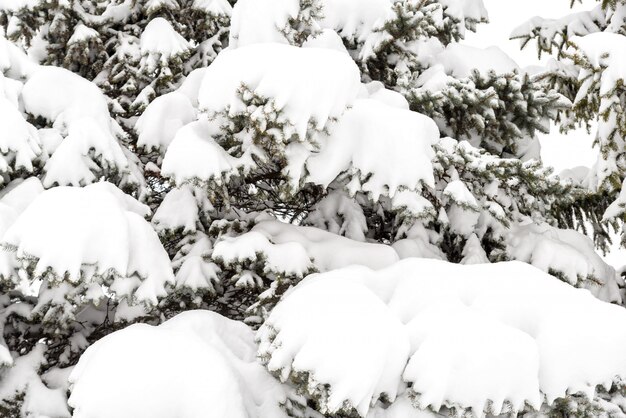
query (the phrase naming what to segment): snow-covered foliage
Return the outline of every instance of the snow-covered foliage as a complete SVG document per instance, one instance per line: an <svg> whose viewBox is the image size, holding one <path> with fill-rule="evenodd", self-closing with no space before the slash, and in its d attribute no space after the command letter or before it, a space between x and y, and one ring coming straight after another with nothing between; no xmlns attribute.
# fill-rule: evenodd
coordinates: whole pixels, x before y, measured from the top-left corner
<svg viewBox="0 0 626 418"><path fill-rule="evenodd" d="M626 347L626 312L620 307L608 305L519 261L494 265L462 266L440 261L410 259L378 271L359 265L310 276L287 294L255 336L247 326L206 311L186 312L157 327L138 323L101 339L87 350L69 376L71 394L69 401L75 417L168 417L174 409L181 416L215 415L267 418L302 415L306 399L323 414L366 417L431 417L462 413L478 416L518 413L558 413L562 399L574 395L619 412L620 395L615 396L612 403L603 400L601 395L626 374L626 362L621 354ZM167 385L154 380L153 373L156 364ZM267 371L256 361L259 354Z"/></svg>
<svg viewBox="0 0 626 418"><path fill-rule="evenodd" d="M626 418L624 346L623 278L594 251L607 237L600 220L624 216L625 191L615 200L622 176L622 34L594 33L616 28L623 4L608 1L583 22L562 20L573 62L552 62L548 70L524 71L498 47L476 48L462 44L465 32L488 20L482 0L0 0L0 205L0 417L161 417L438 418L451 415L516 414L529 417L596 416ZM591 170L576 170L561 179L540 163L537 133L575 114L585 122L599 115L604 159ZM531 33L557 37L550 22L536 20ZM596 242L574 228L593 224Z"/></svg>
<svg viewBox="0 0 626 418"><path fill-rule="evenodd" d="M117 113L124 115L142 109L153 98L172 89L192 69L208 65L226 44L232 5L226 0L195 0L191 1L163 0L118 0L106 2L84 1L29 1L17 6L15 1L0 2L0 21L8 38L26 49L38 62L64 67L93 81L105 91Z"/></svg>
<svg viewBox="0 0 626 418"><path fill-rule="evenodd" d="M175 416L182 418L213 417L254 418L279 418L288 416L281 406L287 403L286 391L256 360L256 348L253 331L243 324L207 311L191 311L180 315L156 327L144 324L136 324L103 338L87 350L69 377L71 388L69 404L73 409L73 417L95 418L100 417L134 418L139 417L168 418ZM155 367L159 370L159 381L154 380ZM128 375L129 379L119 382L120 375ZM110 358L120 358L118 362L110 364Z"/></svg>
<svg viewBox="0 0 626 418"><path fill-rule="evenodd" d="M538 52L555 53L559 61L553 63L540 74L548 86L557 88L573 102L573 107L564 114L562 128L566 130L580 124L597 125L595 142L600 151L598 160L583 182L591 189L594 197L585 199L586 210L595 212L590 218L601 244L605 245L607 230L606 224L610 223L616 229L623 219L623 199L618 195L623 181L626 176L624 160L625 151L626 121L624 117L624 48L626 44L624 25L626 6L622 1L603 1L590 11L576 13L557 19L535 18L514 30L511 36L522 40L522 46L536 38Z"/></svg>
<svg viewBox="0 0 626 418"><path fill-rule="evenodd" d="M411 259L379 271L355 266L309 277L286 295L258 332L259 353L269 371L302 391L317 403L322 412L327 414L356 412L363 417L379 404L391 404L408 393L415 408L454 413L469 411L472 416L496 415L539 409L571 394L582 393L592 400L597 386L608 388L626 374L626 363L623 352L626 347L626 313L623 308L599 302L586 292L574 289L523 263L461 266L439 261Z"/></svg>

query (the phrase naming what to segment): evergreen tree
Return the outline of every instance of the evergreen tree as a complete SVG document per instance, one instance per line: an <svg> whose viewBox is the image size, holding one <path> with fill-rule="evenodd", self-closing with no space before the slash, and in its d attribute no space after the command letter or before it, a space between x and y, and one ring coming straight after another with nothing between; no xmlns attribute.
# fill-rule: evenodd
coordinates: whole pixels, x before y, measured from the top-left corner
<svg viewBox="0 0 626 418"><path fill-rule="evenodd" d="M482 0L158 0L28 0L14 4L0 1L0 20L6 33L0 44L0 220L0 415L5 416L194 418L205 415L236 417L359 417L376 418L509 415L528 416L623 416L626 333L623 280L595 251L592 241L573 227L601 224L597 209L615 193L560 179L538 161L538 132L547 132L551 120L605 118L620 121L620 81L603 51L595 55L583 43L571 55L574 64L553 64L553 70L533 77L497 48L478 49L462 45L465 32L488 20ZM606 133L607 155L599 186L620 166L619 122ZM603 4L583 27L608 28L622 3ZM611 205L606 216L623 216L625 196Z"/></svg>

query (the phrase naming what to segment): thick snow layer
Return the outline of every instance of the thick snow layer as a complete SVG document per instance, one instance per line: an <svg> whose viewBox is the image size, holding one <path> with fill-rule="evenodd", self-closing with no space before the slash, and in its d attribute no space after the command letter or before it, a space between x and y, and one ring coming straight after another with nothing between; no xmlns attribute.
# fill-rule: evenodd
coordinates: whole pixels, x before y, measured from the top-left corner
<svg viewBox="0 0 626 418"><path fill-rule="evenodd" d="M96 159L105 170L118 171L125 173L130 173L129 160L117 140L109 131L100 129L92 118L84 118L74 121L67 130L67 135L57 148L44 167L45 174L44 185L50 187L56 184L78 186L92 183L98 180L97 173L101 170L93 163Z"/></svg>
<svg viewBox="0 0 626 418"><path fill-rule="evenodd" d="M363 43L374 30L381 29L387 19L393 16L392 9L393 2L389 0L323 0L323 18L321 24L323 28L332 29L339 33L344 39L353 39Z"/></svg>
<svg viewBox="0 0 626 418"><path fill-rule="evenodd" d="M40 116L52 122L55 127L63 131L75 121L86 118L93 119L102 130L111 130L111 121L105 96L96 85L66 69L56 67L40 66L25 84L22 91L22 97L26 111L35 116Z"/></svg>
<svg viewBox="0 0 626 418"><path fill-rule="evenodd" d="M101 283L103 276L113 279L111 287L120 296L135 296L142 301L156 303L157 297L165 294L164 284L174 281L169 259L156 234L144 217L150 213L148 207L138 202L109 183L96 183L83 188L57 187L39 194L8 228L1 238L2 245L8 250L12 250L18 259L36 259L34 277L40 277L50 271L75 283L81 281Z"/></svg>
<svg viewBox="0 0 626 418"><path fill-rule="evenodd" d="M232 7L227 0L194 0L192 8L199 10L218 16L220 15L227 16L231 16L232 12Z"/></svg>
<svg viewBox="0 0 626 418"><path fill-rule="evenodd" d="M338 118L355 99L360 89L360 75L358 67L346 54L327 49L309 48L300 48L279 44L257 44L237 49L222 51L206 71L199 92L199 104L201 109L211 114L229 109L229 115L235 115L245 110L245 106L238 93L243 84L255 94L272 100L274 107L281 111L285 121L291 124L303 140L310 124L321 130L330 118Z"/></svg>
<svg viewBox="0 0 626 418"><path fill-rule="evenodd" d="M157 209L152 219L152 223L158 232L167 231L173 231L181 227L184 233L195 232L201 223L201 219L202 213L214 209L202 189L189 185L184 185L168 192Z"/></svg>
<svg viewBox="0 0 626 418"><path fill-rule="evenodd" d="M249 149L239 157L234 157L227 153L214 139L220 132L218 124L203 119L191 123L178 130L164 157L162 165L162 175L173 178L179 185L191 180L198 179L205 181L213 180L220 182L222 177L226 178L241 171L246 171L255 164L252 158L253 149Z"/></svg>
<svg viewBox="0 0 626 418"><path fill-rule="evenodd" d="M289 26L289 19L296 19L300 16L308 16L301 9L302 2L298 0L240 0L234 5L230 37L230 47L240 47L255 43L279 42L284 43L289 42L283 33ZM386 20L392 16L392 0L322 0L318 2L322 6L321 18L311 23L313 30L326 29L335 31L343 38L354 41L363 42L377 29L382 28Z"/></svg>
<svg viewBox="0 0 626 418"><path fill-rule="evenodd" d="M0 34L0 72L1 72L10 77L18 79L28 76L33 72L39 68L39 66L27 57L27 55L18 47L4 38L3 34ZM9 0L11 3L13 0Z"/></svg>
<svg viewBox="0 0 626 418"><path fill-rule="evenodd" d="M149 150L156 149L158 150L167 148L173 139L177 131L183 126L195 120L196 112L190 99L185 95L177 91L175 91L156 98L155 100L150 103L134 125L138 135L137 145L145 148Z"/></svg>
<svg viewBox="0 0 626 418"><path fill-rule="evenodd" d="M8 228L17 218L44 189L39 179L34 176L26 180L16 180L8 185L0 191L0 237L3 236Z"/></svg>
<svg viewBox="0 0 626 418"><path fill-rule="evenodd" d="M596 253L593 242L589 237L574 230L554 228L546 224L538 224L530 222L513 225L507 232L507 253L510 258L528 263L546 272L551 270L560 273L566 281L575 286L587 288L600 299L611 302L621 302L621 296L619 286L621 279L616 273L614 269L609 265Z"/></svg>
<svg viewBox="0 0 626 418"><path fill-rule="evenodd" d="M42 151L40 146L38 132L32 125L27 122L19 111L11 101L0 96L0 124L3 130L2 135L0 135L0 173L16 170L23 169L29 172L33 172L33 162L38 158Z"/></svg>
<svg viewBox="0 0 626 418"><path fill-rule="evenodd" d="M157 327L141 324L136 324L103 338L87 349L69 377L72 387L68 405L74 408L74 418L135 418L139 417L162 418L199 418L278 418L287 416L279 405L286 401L285 390L256 360L253 332L243 323L232 321L208 311L191 311L179 315Z"/></svg>
<svg viewBox="0 0 626 418"><path fill-rule="evenodd" d="M191 45L179 34L178 34L167 20L161 17L156 17L149 22L140 37L140 51L143 56L148 56L147 60L145 64L149 71L155 69L159 63L165 67L171 57L178 56L186 53L191 49Z"/></svg>
<svg viewBox="0 0 626 418"><path fill-rule="evenodd" d="M267 361L267 368L286 379L302 372L309 372L308 390L319 390L323 410L330 413L352 407L363 417L382 394L392 401L403 392L402 382L410 384L419 408L436 410L445 405L470 409L480 417L484 410L496 415L505 412L508 406L517 411L527 403L538 410L546 396L547 402L580 391L592 396L596 386L610 384L615 377L626 377L626 310L600 301L584 290L574 288L525 263L513 262L467 266L432 260L408 259L382 270L374 271L358 266L310 276L285 295L258 332L259 355Z"/></svg>
<svg viewBox="0 0 626 418"><path fill-rule="evenodd" d="M218 257L229 263L244 259L256 259L258 254L262 254L267 258L268 270L286 272L293 274L300 275L312 266L321 271L327 271L355 264L364 265L374 269L382 268L397 262L399 257L393 248L384 244L368 243L352 240L317 228L298 226L273 220L267 220L257 223L250 232L234 238L225 238L216 244L213 254L214 258Z"/></svg>
<svg viewBox="0 0 626 418"><path fill-rule="evenodd" d="M307 180L327 187L341 172L353 172L361 182L359 189L371 193L374 200L383 194L393 197L396 192L403 189L418 190L422 182L434 187L434 180L431 162L434 152L431 147L439 137L439 130L433 120L418 113L389 106L377 100L367 99L355 100L353 107L343 115L337 124L329 129L330 133L326 138L320 138L323 144L318 153L314 153L305 163L308 173Z"/></svg>
<svg viewBox="0 0 626 418"><path fill-rule="evenodd" d="M68 418L72 417L67 407L65 391L56 385L48 386L43 382L39 374L39 369L46 363L44 344L37 344L28 354L18 357L11 368L0 371L0 399L12 401L18 393L24 393L24 397L20 412L21 416Z"/></svg>
<svg viewBox="0 0 626 418"><path fill-rule="evenodd" d="M96 39L100 37L99 32L92 28L87 27L81 23L76 26L72 35L68 41L68 45L75 43L82 42L86 41L90 39Z"/></svg>
<svg viewBox="0 0 626 418"><path fill-rule="evenodd" d="M475 70L484 75L493 70L497 74L511 73L515 70L519 70L517 63L498 47L479 48L456 43L452 43L446 47L443 51L433 56L430 60L432 65L441 64L445 70L445 73L456 78L465 78L470 76L473 70Z"/></svg>

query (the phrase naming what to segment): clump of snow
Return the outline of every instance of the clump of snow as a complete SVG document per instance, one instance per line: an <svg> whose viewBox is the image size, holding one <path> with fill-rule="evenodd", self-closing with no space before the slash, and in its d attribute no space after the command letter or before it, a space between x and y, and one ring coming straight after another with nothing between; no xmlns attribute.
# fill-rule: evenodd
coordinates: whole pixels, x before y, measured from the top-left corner
<svg viewBox="0 0 626 418"><path fill-rule="evenodd" d="M484 75L491 71L500 74L510 73L519 69L518 64L501 49L494 46L486 48L479 48L456 43L452 43L439 53L432 58L432 64L438 64L442 65L446 73L456 78L465 78L470 76L474 70Z"/></svg>
<svg viewBox="0 0 626 418"><path fill-rule="evenodd" d="M58 187L40 193L17 217L2 236L0 241L5 250L11 251L16 259L27 263L34 263L33 277L40 278L49 274L74 282L95 282L109 285L120 297L133 295L143 302L156 303L157 297L165 295L164 284L174 281L169 259L156 234L144 217L150 213L148 207L138 202L109 183L103 182L81 188L67 187Z"/></svg>
<svg viewBox="0 0 626 418"><path fill-rule="evenodd" d="M437 410L445 406L470 410L476 416L520 411L527 404L538 410L544 401L551 403L557 398L580 392L592 397L597 385L609 385L617 377L626 377L626 310L600 301L585 290L576 289L525 263L513 262L464 266L435 260L407 259L377 272L358 266L310 276L285 295L258 332L259 354L268 369L284 380L290 380L319 401L322 413L358 411L364 417L381 396L391 402L412 392L416 408Z"/></svg>
<svg viewBox="0 0 626 418"><path fill-rule="evenodd" d="M234 5L232 20L230 40L231 47L239 47L257 43L266 43L271 42L288 43L284 33L288 27L290 19L296 20L301 12L301 0L240 0ZM392 0L321 0L314 5L321 6L321 16L308 23L313 27L309 28L313 33L322 30L333 30L345 39L358 42L364 42L392 16Z"/></svg>
<svg viewBox="0 0 626 418"><path fill-rule="evenodd" d="M227 0L193 0L193 8L199 10L200 10L217 15L231 16L232 12L232 7Z"/></svg>
<svg viewBox="0 0 626 418"><path fill-rule="evenodd" d="M434 180L431 162L434 152L431 147L439 137L439 130L433 120L418 113L389 106L377 100L361 99L354 102L353 107L344 114L337 124L329 129L330 135L319 139L322 144L318 153L314 153L305 163L308 173L307 180L327 187L341 172L352 171L359 180L358 190L369 192L374 200L378 200L379 196L384 194L393 197L396 192L405 189L418 190L422 182L434 187ZM388 140L382 141L382 136Z"/></svg>
<svg viewBox="0 0 626 418"><path fill-rule="evenodd" d="M87 80L63 68L56 67L40 66L28 80L23 87L22 94L25 110L34 116L40 116L52 122L54 127L64 132L75 121L86 118L92 119L99 129L111 130L111 120L106 99L98 87Z"/></svg>
<svg viewBox="0 0 626 418"><path fill-rule="evenodd" d="M178 130L174 139L168 148L162 163L162 175L173 178L178 185L197 178L206 181L213 180L220 182L222 177L227 179L240 171L247 171L254 163L252 157L254 150L249 148L241 157L234 157L227 153L214 139L220 132L219 127L216 123L203 119L191 123Z"/></svg>
<svg viewBox="0 0 626 418"><path fill-rule="evenodd" d="M255 225L250 232L235 238L226 238L216 244L213 257L221 257L230 262L247 258L256 258L255 254L260 253L265 255L272 264L272 270L287 270L287 265L294 273L306 271L313 264L316 269L322 271L327 271L353 264L363 265L376 269L391 265L399 259L392 247L383 244L360 242L313 227L298 226L273 220L264 220ZM341 257L336 256L341 253Z"/></svg>
<svg viewBox="0 0 626 418"><path fill-rule="evenodd" d="M23 169L29 172L33 172L33 163L40 155L42 151L40 146L38 132L32 125L27 122L19 111L12 102L5 98L0 97L0 124L3 128L3 133L0 137L0 174L12 171Z"/></svg>
<svg viewBox="0 0 626 418"><path fill-rule="evenodd" d="M64 68L40 66L29 78L21 91L21 97L26 112L36 117L42 117L50 122L55 131L65 138L60 142L58 135L47 132L40 143L49 151L54 151L44 168L45 175L44 184L48 187L56 184L63 185L84 185L96 181L104 175L118 176L121 183L135 185L143 184L143 178L137 166L138 162L117 140L123 134L120 128L110 117L106 98L97 86ZM52 145L48 140L54 141Z"/></svg>
<svg viewBox="0 0 626 418"><path fill-rule="evenodd" d="M605 14L603 7L598 5L591 10L580 12L572 13L557 19L547 19L536 16L514 29L510 35L510 39L519 39L524 43L530 37L536 37L541 46L546 49L550 49L551 44L560 45L565 40L569 40L576 36L583 36L602 31L602 27L606 25Z"/></svg>
<svg viewBox="0 0 626 418"><path fill-rule="evenodd" d="M206 195L200 188L186 184L180 187L175 188L168 192L157 209L152 219L153 225L158 232L167 231L173 231L181 227L184 233L195 232L201 220L202 212L208 212L213 208Z"/></svg>
<svg viewBox="0 0 626 418"><path fill-rule="evenodd" d="M21 393L25 395L19 412L24 416L71 418L67 405L67 400L64 389L56 385L48 386L43 382L39 372L40 367L46 362L45 356L45 348L44 344L37 344L28 354L18 357L12 367L0 372L0 398L4 400L11 400Z"/></svg>
<svg viewBox="0 0 626 418"><path fill-rule="evenodd" d="M323 17L321 24L323 28L332 29L346 39L352 39L363 43L376 29L380 29L388 19L392 17L392 1L388 0L322 0L323 7L322 11Z"/></svg>
<svg viewBox="0 0 626 418"><path fill-rule="evenodd" d="M191 102L188 97L177 91L160 96L150 103L134 125L138 135L137 145L145 148L148 150L157 149L165 149L170 144L179 128L195 120L196 112Z"/></svg>
<svg viewBox="0 0 626 418"><path fill-rule="evenodd" d="M349 56L333 50L313 48L300 48L279 44L257 44L237 49L222 51L206 71L199 92L199 104L201 109L211 114L228 110L230 115L234 115L246 109L238 93L243 85L254 94L271 100L274 108L282 112L283 120L293 126L300 138L304 139L310 123L318 130L323 128L329 119L339 117L357 96L360 88L360 76L359 69Z"/></svg>
<svg viewBox="0 0 626 418"><path fill-rule="evenodd" d="M20 79L29 75L40 67L26 56L27 55L17 46L10 42L0 33L0 71L6 75L13 78Z"/></svg>
<svg viewBox="0 0 626 418"><path fill-rule="evenodd" d="M119 171L130 173L129 160L115 137L105 130L100 130L92 118L84 118L76 121L70 125L67 131L67 135L57 148L44 167L45 174L44 185L50 187L56 184L78 186L96 182L103 171ZM94 164L94 157L100 162L100 167Z"/></svg>
<svg viewBox="0 0 626 418"><path fill-rule="evenodd" d="M440 135L432 119L408 110L408 102L399 94L385 89L381 83L375 82L364 85L360 83L357 67L348 55L327 49L301 48L278 44L256 44L233 50L223 51L209 68L187 80L177 93L182 102L184 94L193 102L193 87L198 85L198 78L203 77L198 98L201 111L208 114L208 122L204 117L179 129L165 154L162 169L163 175L173 178L177 184L195 180L223 182L234 176L246 175L257 167L257 163L272 157L253 140L253 133L238 133L234 139L241 142L241 146L224 149L224 116L233 119L243 115L251 131L262 130L285 153L286 163L283 171L293 191L308 182L327 187L342 173L353 178L347 189L352 194L358 191L368 192L375 201L382 195L393 197L398 192L421 189L422 184L434 185L431 160L433 156L432 146ZM243 102L253 94L268 99L268 103L256 108ZM280 127L281 132L271 132L266 126L265 113L278 120L271 122ZM148 108L150 119L156 118L161 104L156 103ZM144 121L140 120L140 129L144 129ZM174 116L175 123L182 118ZM236 149L232 156L230 149Z"/></svg>
<svg viewBox="0 0 626 418"><path fill-rule="evenodd" d="M210 311L191 311L179 315L157 327L141 324L136 324L103 338L87 349L70 375L71 393L68 404L74 408L74 418L135 418L141 416L153 418L170 418L174 416L181 418L214 417L243 418L278 418L287 416L280 405L286 401L286 392L256 360L253 332L243 323L230 320ZM102 396L103 390L108 396Z"/></svg>
<svg viewBox="0 0 626 418"><path fill-rule="evenodd" d="M621 296L619 286L621 280L613 268L609 265L596 253L593 242L590 238L574 230L554 228L547 224L539 224L528 221L523 223L512 225L507 232L507 253L510 258L528 263L546 272L553 271L570 284L589 289L595 295L602 300L621 303Z"/></svg>
<svg viewBox="0 0 626 418"><path fill-rule="evenodd" d="M149 22L142 33L140 39L140 50L143 57L142 66L146 66L148 71L154 71L159 65L166 66L170 58L182 55L188 52L193 47L179 34L176 31L167 20L161 17L156 17Z"/></svg>
<svg viewBox="0 0 626 418"><path fill-rule="evenodd" d="M88 27L81 23L79 23L75 28L72 35L68 41L68 46L74 43L83 42L90 39L99 38L100 34L94 29Z"/></svg>

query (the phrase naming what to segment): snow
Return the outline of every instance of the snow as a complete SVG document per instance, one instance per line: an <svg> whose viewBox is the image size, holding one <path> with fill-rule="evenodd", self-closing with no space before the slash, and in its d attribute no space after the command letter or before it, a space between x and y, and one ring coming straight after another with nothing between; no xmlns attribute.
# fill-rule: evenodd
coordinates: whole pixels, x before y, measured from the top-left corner
<svg viewBox="0 0 626 418"><path fill-rule="evenodd" d="M235 5L233 9L230 40L231 47L235 48L257 43L267 43L271 42L288 43L287 39L282 32L289 28L289 19L307 16L310 12L301 10L301 2L297 0L240 0ZM392 2L388 0L320 0L322 18L314 19L310 23L312 31L327 30L333 30L346 40L364 42L371 36L376 29L380 29L388 18L392 17Z"/></svg>
<svg viewBox="0 0 626 418"><path fill-rule="evenodd" d="M252 231L237 237L225 237L216 244L212 255L213 259L227 265L237 265L249 260L256 260L262 255L266 273L275 272L285 275L294 275L302 278L312 267L311 261L304 247L296 242L272 243L262 232Z"/></svg>
<svg viewBox="0 0 626 418"><path fill-rule="evenodd" d="M263 260L267 271L296 275L301 277L313 268L319 271L328 271L354 264L367 266L373 269L384 268L398 261L399 257L393 247L384 244L364 242L347 238L315 227L299 226L261 217L251 231L235 237L226 236L218 240L213 251L212 257L228 264L236 264L245 260Z"/></svg>
<svg viewBox="0 0 626 418"><path fill-rule="evenodd" d="M298 0L239 0L235 5L232 12L229 45L231 48L235 48L257 43L267 43L272 42L283 43L287 43L287 40L279 30L288 26L288 19L297 17L300 7Z"/></svg>
<svg viewBox="0 0 626 418"><path fill-rule="evenodd" d="M332 50L313 48L300 48L279 44L256 44L249 46L221 52L207 70L200 88L199 99L200 109L205 111L210 115L228 109L229 115L233 116L245 110L244 104L237 93L243 84L256 95L272 100L274 108L282 112L282 120L292 125L302 140L305 136L310 123L319 131L326 125L329 119L339 117L357 96L360 88L360 76L358 68L348 55Z"/></svg>
<svg viewBox="0 0 626 418"><path fill-rule="evenodd" d="M497 74L504 74L519 70L519 66L502 49L495 47L479 48L457 43L452 43L446 47L443 51L435 55L432 59L432 65L437 64L442 65L446 73L456 78L465 78L470 76L473 70L477 71L482 75L486 75L489 71L493 71Z"/></svg>
<svg viewBox="0 0 626 418"><path fill-rule="evenodd" d="M408 103L400 94L387 90L378 81L363 85L359 82L358 69L348 55L327 49L301 48L278 44L256 44L220 53L215 62L204 71L189 77L177 92L176 101L185 102L184 95L194 102L193 90L202 76L199 95L200 119L179 129L165 154L162 173L179 184L195 180L223 182L232 176L245 175L256 167L256 161L266 159L265 151L252 142L251 135L238 135L237 140L242 142L242 154L235 157L221 147L223 130L220 112L226 112L231 119L243 114L250 125L258 124L263 130L265 113L280 110L276 124L286 123L279 136L283 139L287 163L282 172L288 176L292 189L297 190L302 182L311 182L326 187L341 174L346 173L354 178L348 192L365 191L376 201L382 195L391 197L404 190L420 190L423 184L434 185L431 161L433 154L431 147L440 135L436 125L430 118L408 110ZM140 119L139 130L155 125L148 120L166 120L164 104L175 100L168 95L161 102L148 107L146 119ZM253 110L245 105L240 94L243 84L255 94L270 100L270 104ZM173 124L183 123L183 118L171 112ZM156 133L149 136L155 142L165 143ZM293 140L293 127L300 140ZM180 112L191 116L191 109ZM388 141L379 141L382 134Z"/></svg>
<svg viewBox="0 0 626 418"><path fill-rule="evenodd" d="M610 384L614 378L626 376L626 312L620 307L599 301L586 290L576 289L525 263L513 262L464 266L435 260L407 259L379 271L356 266L310 276L286 294L257 333L260 342L259 354L270 371L278 373L284 381L301 373L309 373L302 384L315 394L324 413L349 412L352 407L364 417L383 392L392 403L400 395L415 394L416 405L421 409L456 406L482 417L484 411L498 415L511 407L515 412L528 404L538 410L545 396L548 403L577 391L592 396L596 386Z"/></svg>
<svg viewBox="0 0 626 418"><path fill-rule="evenodd" d="M574 37L572 41L595 69L602 69L602 73L600 77L600 95L608 94L615 86L618 80L624 81L626 77L626 65L623 59L623 52L626 45L626 39L623 35L603 32L604 33L595 33L581 37ZM575 100L575 103L584 98L588 92L588 81L582 85ZM584 69L578 78L582 81L589 73Z"/></svg>
<svg viewBox="0 0 626 418"><path fill-rule="evenodd" d="M92 183L98 180L100 168L94 164L93 157L97 158L101 166L106 170L117 170L128 173L130 172L129 162L122 148L116 139L107 131L98 129L92 118L84 118L74 121L68 128L67 135L57 148L44 167L45 175L43 182L46 187L50 187L56 184L78 186Z"/></svg>
<svg viewBox="0 0 626 418"><path fill-rule="evenodd" d="M583 36L602 31L601 27L605 25L605 13L601 5L598 5L591 10L573 13L569 14L557 19L547 19L536 16L515 28L510 35L510 39L520 39L524 42L524 38L536 32L539 37L539 41L547 47L553 42L558 45L564 40L568 40L577 36ZM562 38L565 33L565 39Z"/></svg>
<svg viewBox="0 0 626 418"><path fill-rule="evenodd" d="M22 94L25 110L34 116L40 116L52 122L54 127L64 132L73 122L85 118L92 119L98 127L104 130L111 130L111 123L106 98L95 84L65 69L57 67L40 66L27 81L23 87Z"/></svg>
<svg viewBox="0 0 626 418"><path fill-rule="evenodd" d="M208 13L211 13L217 16L221 15L224 16L231 16L232 12L232 7L227 0L193 0L193 8L195 9L204 11Z"/></svg>
<svg viewBox="0 0 626 418"><path fill-rule="evenodd" d="M181 227L184 233L195 232L201 223L201 218L202 214L200 209L204 212L212 209L212 206L206 197L206 194L200 188L189 185L185 185L178 188L175 188L168 192L157 209L152 219L152 223L156 230L160 232L167 231L173 231Z"/></svg>
<svg viewBox="0 0 626 418"><path fill-rule="evenodd" d="M286 401L285 389L256 362L254 333L243 323L229 320L209 311L191 311L179 315L157 327L141 324L136 324L106 336L87 349L69 377L71 384L70 406L74 408L73 418L135 418L141 416L153 418L188 418L207 417L252 418L287 417L280 405Z"/></svg>
<svg viewBox="0 0 626 418"><path fill-rule="evenodd" d="M39 144L39 139L37 131L32 125L25 121L22 115L12 102L5 98L0 98L0 124L3 128L3 135L0 136L0 173L16 170L24 169L29 172L33 172L33 161L37 159L40 155L42 150Z"/></svg>
<svg viewBox="0 0 626 418"><path fill-rule="evenodd" d="M89 40L90 39L99 39L100 35L97 30L87 27L81 23L76 26L72 35L68 41L68 45Z"/></svg>
<svg viewBox="0 0 626 418"><path fill-rule="evenodd" d="M319 271L328 271L354 264L364 265L374 269L383 268L397 261L398 257L394 250L389 246L383 244L362 242L349 239L317 228L292 225L272 220L258 222L253 228L252 232L260 233L273 243L277 245L292 243L302 246ZM341 253L341 257L336 256Z"/></svg>
<svg viewBox="0 0 626 418"><path fill-rule="evenodd" d="M71 416L67 408L65 392L62 388L55 385L51 387L46 386L38 374L39 369L46 361L44 355L46 347L42 344L38 344L28 353L16 359L15 363L10 369L0 371L0 399L9 400L24 392L24 401L19 411L24 416L70 418Z"/></svg>
<svg viewBox="0 0 626 418"><path fill-rule="evenodd" d="M166 66L168 62L172 57L179 56L186 53L192 49L191 45L179 34L178 34L167 20L161 17L156 17L149 22L140 37L140 50L145 61L141 64L146 66L149 72L154 71L158 65Z"/></svg>
<svg viewBox="0 0 626 418"><path fill-rule="evenodd" d="M439 131L433 120L415 112L391 107L379 101L368 99L356 100L351 109L345 113L336 126L332 127L328 138L320 138L323 144L319 152L312 155L306 163L308 173L307 180L326 187L342 172L351 171L358 175L361 181L360 189L370 193L375 201L383 194L393 197L396 192L403 189L418 190L422 182L428 185L434 185L431 160L434 155L432 146L439 137ZM389 139L381 142L381 135Z"/></svg>
<svg viewBox="0 0 626 418"><path fill-rule="evenodd" d="M323 28L332 29L334 30L345 39L351 39L361 42L365 42L368 37L377 29L381 29L385 22L393 16L392 7L392 2L388 0L323 0L323 18L321 24Z"/></svg>
<svg viewBox="0 0 626 418"><path fill-rule="evenodd" d="M193 180L198 179L205 181L213 180L219 183L223 176L227 181L230 176L239 172L239 170L246 171L253 165L252 154L253 150L247 150L241 157L234 157L227 153L213 138L220 133L218 124L203 119L191 123L178 130L174 139L168 148L162 163L162 175L173 178L177 185Z"/></svg>
<svg viewBox="0 0 626 418"><path fill-rule="evenodd" d="M175 91L158 97L148 105L135 124L135 129L138 134L137 145L143 147L148 150L157 149L163 149L167 148L173 139L178 129L187 124L195 120L196 112L191 102L188 97L177 91Z"/></svg>
<svg viewBox="0 0 626 418"><path fill-rule="evenodd" d="M622 299L620 294L619 285L622 281L611 266L605 263L595 250L593 242L590 238L574 230L558 229L545 224L538 224L528 221L513 225L507 232L507 252L510 258L528 263L546 272L551 270L559 272L568 283L589 289L597 297L605 301L621 303ZM593 278L597 283L589 282L588 278Z"/></svg>
<svg viewBox="0 0 626 418"><path fill-rule="evenodd" d="M0 226L0 237L4 234L8 228L15 220L20 213L44 190L40 180L35 177L32 177L26 180L16 180L4 187L0 192Z"/></svg>
<svg viewBox="0 0 626 418"><path fill-rule="evenodd" d="M81 188L57 187L40 193L15 220L1 238L2 246L13 252L17 259L35 260L36 264L33 273L34 278L42 277L50 272L57 277L64 277L71 282L94 282L103 284L102 280L112 278L112 288L125 289L119 296L131 297L132 292L140 300L150 303L156 303L157 297L165 294L164 285L174 280L169 259L155 232L143 217L150 213L148 207L138 202L109 183L103 182Z"/></svg>
<svg viewBox="0 0 626 418"><path fill-rule="evenodd" d="M15 45L4 38L3 34L0 33L0 72L4 73L4 75L18 79L28 76L39 67L38 65L31 61L18 46Z"/></svg>

